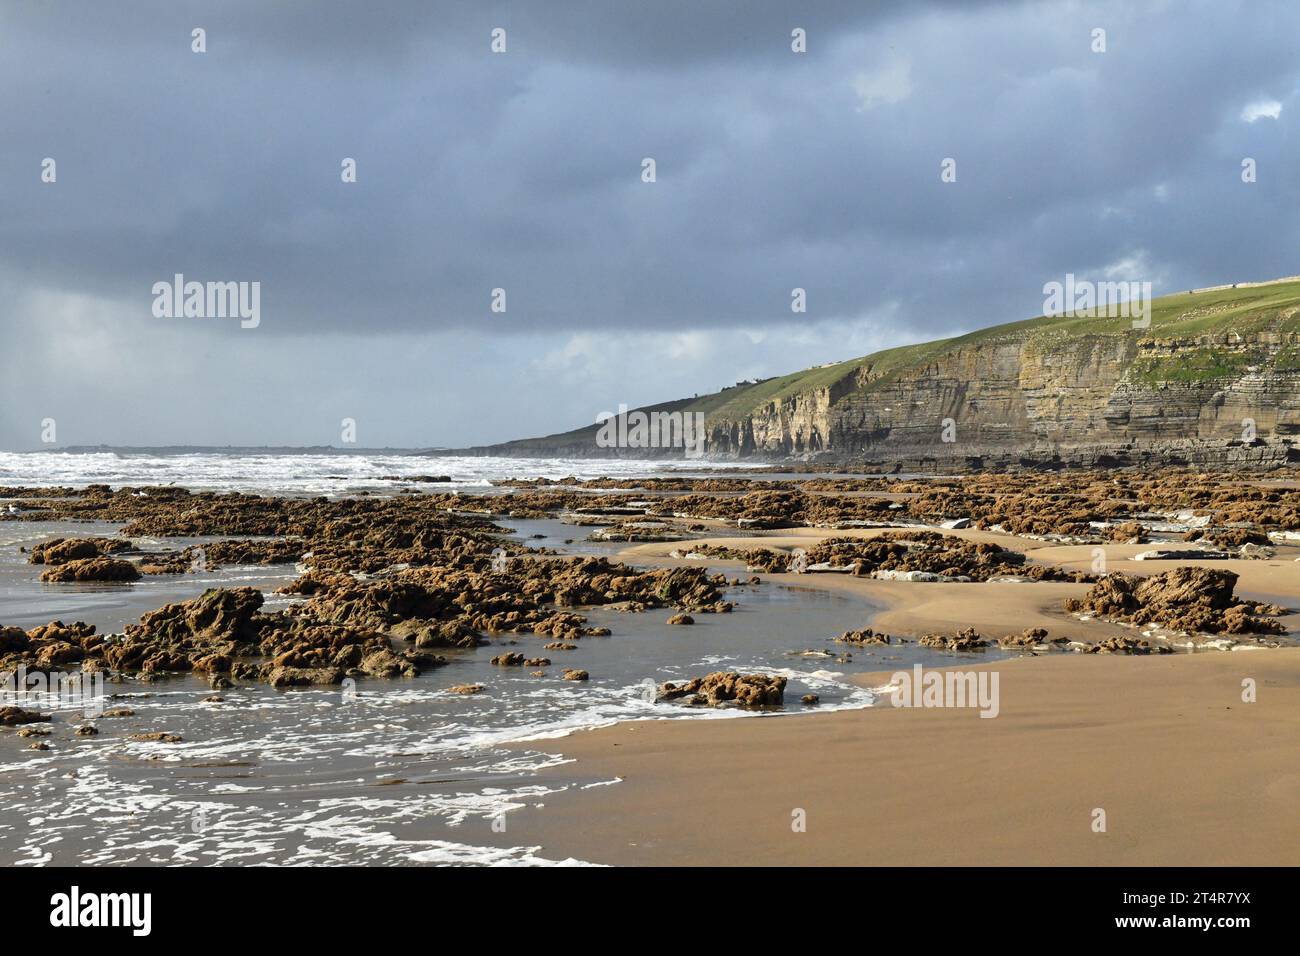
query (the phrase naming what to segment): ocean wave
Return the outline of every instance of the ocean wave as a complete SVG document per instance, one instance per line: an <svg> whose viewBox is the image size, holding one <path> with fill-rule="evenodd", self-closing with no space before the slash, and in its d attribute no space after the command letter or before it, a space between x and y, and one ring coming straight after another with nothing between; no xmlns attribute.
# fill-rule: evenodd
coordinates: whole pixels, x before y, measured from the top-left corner
<svg viewBox="0 0 1300 956"><path fill-rule="evenodd" d="M169 455L121 455L111 452L33 452L29 453L0 453L0 484L18 487L108 485L173 484L197 490L236 491L263 493L338 494L402 487L391 478L407 479L430 475L450 477L451 481L421 486L436 490L482 490L500 479L630 477L660 474L698 474L703 466L699 462L607 459L529 458L360 454L256 454L196 453ZM751 464L709 462L704 469L753 469Z"/></svg>

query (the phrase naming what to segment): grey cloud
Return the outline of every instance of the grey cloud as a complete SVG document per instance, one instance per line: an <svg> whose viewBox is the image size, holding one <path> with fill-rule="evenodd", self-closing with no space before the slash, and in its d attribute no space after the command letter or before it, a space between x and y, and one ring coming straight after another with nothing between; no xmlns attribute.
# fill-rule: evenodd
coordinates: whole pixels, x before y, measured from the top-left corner
<svg viewBox="0 0 1300 956"><path fill-rule="evenodd" d="M141 363L167 363L173 349L209 357L192 370L196 389L259 384L269 403L299 409L301 388L340 390L351 366L378 415L389 409L392 443L471 442L566 427L575 408L625 400L529 381L543 395L515 425L521 393L510 383L478 399L482 414L445 439L421 430L418 408L447 405L452 381L478 379L500 359L523 365L542 343L594 332L617 354L621 335L711 330L714 354L665 377L626 355L620 381L646 401L670 383L703 391L747 374L788 371L789 289L808 288L810 311L800 330L828 320L860 323L884 344L1028 316L1040 309L1042 282L1136 257L1173 287L1293 273L1299 174L1287 151L1299 70L1291 45L1300 11L1280 3L1099 4L815 3L794 14L789 3L249 3L11 4L0 15L0 101L7 123L0 151L0 317L10 349L0 370L20 395L0 423L0 445L25 444L39 391L100 395L57 360L35 366L15 349L45 356L69 326L31 314L35 294L63 295L117 331L103 347ZM191 278L260 280L264 313L256 361L219 326L181 323L155 335L149 287L179 271ZM344 344L361 335L374 362L423 336L457 335L456 374L405 372L400 382L348 363ZM322 373L293 383L265 380L274 366L310 354ZM266 425L242 418L248 440L293 441L293 418ZM101 424L122 440L151 441L166 422L152 410L138 431ZM1283 103L1280 117L1243 123L1240 108L1263 96ZM730 351L724 342L741 329L768 329L763 345ZM799 358L846 358L832 334ZM488 30L508 29L510 53L488 53ZM809 30L809 54L789 53L790 27ZM208 29L209 53L189 52L190 27ZM490 289L508 289L508 314L488 312ZM38 182L42 157L58 159L58 184ZM1241 157L1259 161L1259 183L1240 183ZM359 183L339 182L342 157L358 159ZM657 159L659 182L639 182L641 157ZM942 158L958 160L958 183L939 183ZM1107 29L1108 53L1090 52L1089 31Z"/></svg>

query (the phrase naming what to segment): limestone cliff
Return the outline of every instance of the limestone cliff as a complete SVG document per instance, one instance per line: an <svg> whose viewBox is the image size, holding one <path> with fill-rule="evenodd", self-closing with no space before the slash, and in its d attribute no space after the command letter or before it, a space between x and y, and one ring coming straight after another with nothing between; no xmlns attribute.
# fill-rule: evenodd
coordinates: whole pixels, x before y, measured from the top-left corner
<svg viewBox="0 0 1300 956"><path fill-rule="evenodd" d="M1261 464L1300 458L1300 281L1287 281L1186 293L1154 301L1150 327L1136 330L1129 319L1090 315L1033 319L754 383L744 383L713 395L655 406L659 412L702 413L706 426L705 452L712 457L765 459L807 457L868 461L911 467L1028 462L1096 463L1153 460ZM636 447L596 448L593 427L483 450L501 454L601 454L628 457L681 456L681 449Z"/></svg>

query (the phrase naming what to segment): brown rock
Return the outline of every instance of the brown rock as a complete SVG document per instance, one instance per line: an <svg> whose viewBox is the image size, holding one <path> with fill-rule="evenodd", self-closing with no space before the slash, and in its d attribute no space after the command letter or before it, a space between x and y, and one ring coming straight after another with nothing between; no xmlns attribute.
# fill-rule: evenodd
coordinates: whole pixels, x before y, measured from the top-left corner
<svg viewBox="0 0 1300 956"><path fill-rule="evenodd" d="M101 581L102 582L127 582L139 580L141 576L136 566L130 562L110 557L95 557L95 558L70 560L66 563L50 567L39 576L42 582L56 583Z"/></svg>
<svg viewBox="0 0 1300 956"><path fill-rule="evenodd" d="M1159 654L1172 653L1172 648L1162 645L1154 645L1146 640L1140 640L1121 635L1109 638L1095 644L1088 649L1087 653L1113 653L1136 654L1142 655L1155 653Z"/></svg>
<svg viewBox="0 0 1300 956"><path fill-rule="evenodd" d="M27 650L31 644L26 631L17 627L0 627L0 653L23 651Z"/></svg>
<svg viewBox="0 0 1300 956"><path fill-rule="evenodd" d="M966 628L959 631L956 635L948 636L937 634L929 634L920 638L918 643L922 646L935 647L955 651L972 651L982 649L990 643L972 628Z"/></svg>
<svg viewBox="0 0 1300 956"><path fill-rule="evenodd" d="M1153 624L1176 630L1213 633L1285 633L1285 625L1273 618L1281 609L1236 598L1233 593L1238 576L1234 572L1222 569L1182 566L1145 578L1119 573L1107 575L1090 588L1082 599L1070 599L1065 602L1066 609L1075 613L1087 612L1105 618L1142 625Z"/></svg>
<svg viewBox="0 0 1300 956"><path fill-rule="evenodd" d="M85 560L131 550L133 546L129 540L100 537L80 539L70 539L58 538L35 545L29 554L29 563L53 566L67 563L74 560Z"/></svg>
<svg viewBox="0 0 1300 956"><path fill-rule="evenodd" d="M776 706L782 704L787 678L758 674L742 675L736 672L715 672L700 678L694 678L682 684L665 683L661 686L657 699L663 702L687 698L687 702L715 707L731 703L744 707Z"/></svg>
<svg viewBox="0 0 1300 956"><path fill-rule="evenodd" d="M35 658L35 666L42 670L49 670L58 668L64 665L77 662L83 659L85 654L81 646L64 641L55 641L42 646L37 652Z"/></svg>
<svg viewBox="0 0 1300 956"><path fill-rule="evenodd" d="M1 706L0 711L0 726L17 726L40 722L48 722L52 719L50 715L43 715L34 711L29 711L16 706Z"/></svg>
<svg viewBox="0 0 1300 956"><path fill-rule="evenodd" d="M259 677L274 687L305 686L318 684L335 685L342 683L345 675L342 670L332 667L296 667L268 664L263 667Z"/></svg>
<svg viewBox="0 0 1300 956"><path fill-rule="evenodd" d="M848 631L833 639L837 643L849 644L857 646L888 645L895 639L886 634L875 632L870 628L852 631Z"/></svg>
<svg viewBox="0 0 1300 956"><path fill-rule="evenodd" d="M368 675L375 677L387 678L402 675L414 677L417 671L410 662L403 659L389 649L381 648L366 655L359 665L361 670Z"/></svg>

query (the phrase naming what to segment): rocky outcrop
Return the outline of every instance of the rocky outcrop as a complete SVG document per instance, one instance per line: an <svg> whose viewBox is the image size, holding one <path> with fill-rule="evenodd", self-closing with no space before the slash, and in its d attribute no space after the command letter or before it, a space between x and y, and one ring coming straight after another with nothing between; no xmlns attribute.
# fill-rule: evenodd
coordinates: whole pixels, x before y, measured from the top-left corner
<svg viewBox="0 0 1300 956"><path fill-rule="evenodd" d="M895 638L890 635L867 628L865 629L848 631L835 638L834 642L862 647L888 645L896 641L903 643L903 639Z"/></svg>
<svg viewBox="0 0 1300 956"><path fill-rule="evenodd" d="M74 560L82 560L115 554L132 549L133 545L129 540L100 537L92 538L57 538L35 545L29 554L29 563L53 566L65 564Z"/></svg>
<svg viewBox="0 0 1300 956"><path fill-rule="evenodd" d="M39 576L42 582L56 583L63 582L129 582L139 580L141 575L137 567L131 562L109 557L94 557L70 560L63 563L50 566Z"/></svg>
<svg viewBox="0 0 1300 956"><path fill-rule="evenodd" d="M214 643L249 644L257 640L260 632L256 617L264 601L262 593L250 586L232 589L208 589L200 597L187 601L168 605L144 615L139 624L128 627L126 633L127 638L143 637L153 641L202 641Z"/></svg>
<svg viewBox="0 0 1300 956"><path fill-rule="evenodd" d="M1228 570L1183 566L1145 578L1118 573L1108 575L1092 586L1082 599L1066 599L1066 610L1139 625L1152 624L1181 631L1231 634L1254 633L1285 634L1287 629L1275 617L1285 612L1281 607L1236 598L1234 590L1238 575Z"/></svg>
<svg viewBox="0 0 1300 956"><path fill-rule="evenodd" d="M786 677L757 674L743 675L737 672L716 672L678 684L669 682L661 685L656 699L660 701L679 701L695 706L707 706L716 707L726 705L749 707L777 706L782 704L787 681Z"/></svg>
<svg viewBox="0 0 1300 956"><path fill-rule="evenodd" d="M262 613L263 595L253 587L230 589L210 589L198 597L149 612L119 635L100 636L93 625L55 621L34 629L0 628L0 669L4 669L110 671L150 680L169 673L189 672L207 677L214 686L229 686L232 680L264 681L278 687L311 684L338 684L346 677L410 677L445 661L416 648L396 648L388 635L363 627L318 620L302 614ZM124 716L123 710L103 716Z"/></svg>
<svg viewBox="0 0 1300 956"><path fill-rule="evenodd" d="M48 715L43 715L37 712L29 711L17 706L2 706L0 710L0 726L18 726L40 722L49 722L52 718Z"/></svg>
<svg viewBox="0 0 1300 956"><path fill-rule="evenodd" d="M501 537L505 530L468 509L480 510L466 496L436 494L375 499L303 499L198 493L172 487L137 490L96 485L73 497L48 488L38 520L70 519L127 522L133 533L159 537L249 535L204 546L210 560L239 563L299 561L303 574L281 590L305 598L271 614L262 611L263 595L254 588L210 589L198 597L149 612L121 633L102 637L81 625L52 624L30 631L0 626L0 662L29 668L79 667L147 681L184 671L206 676L213 687L227 687L238 681L261 680L278 687L341 682L348 677L400 678L446 662L429 648L475 648L493 634L523 634L545 639L549 649L572 650L580 638L609 635L609 627L590 625L580 610L609 605L626 612L668 607L686 615L729 612L726 577L699 567L638 569L599 557L557 557L546 549L524 549ZM138 575L137 565L102 555L101 539L81 539L68 544L53 540L40 549L47 577L87 580L87 570ZM511 666L548 667L549 658L505 654L498 662ZM192 548L151 554L153 558L188 566ZM602 496L563 495L563 506L600 505ZM533 511L533 492L522 491L518 506ZM586 671L566 670L564 680L587 681Z"/></svg>
<svg viewBox="0 0 1300 956"><path fill-rule="evenodd" d="M918 640L919 645L954 651L973 651L980 650L988 646L990 642L985 639L976 631L972 628L966 628L961 630L955 635L927 634Z"/></svg>

